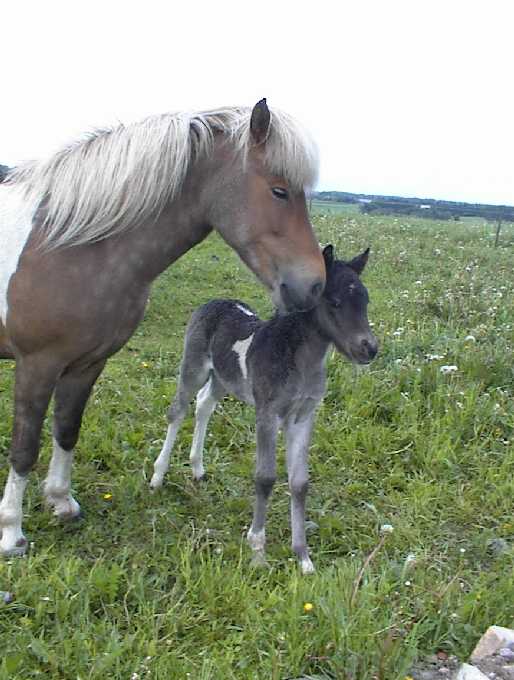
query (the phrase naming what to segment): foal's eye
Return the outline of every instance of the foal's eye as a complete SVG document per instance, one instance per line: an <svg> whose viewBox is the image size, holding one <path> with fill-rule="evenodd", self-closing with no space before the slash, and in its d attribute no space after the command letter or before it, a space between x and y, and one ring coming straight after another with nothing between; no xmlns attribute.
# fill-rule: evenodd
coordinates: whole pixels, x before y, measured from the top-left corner
<svg viewBox="0 0 514 680"><path fill-rule="evenodd" d="M281 187L273 187L271 190L274 196L282 200L287 200L289 197L288 191L285 189Z"/></svg>

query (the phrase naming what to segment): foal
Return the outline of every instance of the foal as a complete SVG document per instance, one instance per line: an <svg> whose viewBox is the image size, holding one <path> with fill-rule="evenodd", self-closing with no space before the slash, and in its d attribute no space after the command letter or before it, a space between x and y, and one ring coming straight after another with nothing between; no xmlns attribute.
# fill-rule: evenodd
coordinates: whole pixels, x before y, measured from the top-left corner
<svg viewBox="0 0 514 680"><path fill-rule="evenodd" d="M331 344L354 363L368 364L377 353L377 342L369 327L367 316L368 293L359 276L367 262L369 249L349 262L334 260L333 246L329 245L323 251L327 275L326 288L320 302L311 310L273 318L263 323L244 303L232 300L214 300L195 310L188 325L177 393L168 413L169 424L165 443L155 463L151 486L154 490L162 485L176 436L191 399L196 392L196 420L190 457L194 479L199 480L204 476L203 449L208 421L217 403L228 393L256 407L257 440L255 486L256 496L253 521L247 537L256 562L264 562L266 507L276 476L276 440L279 429L283 428L286 439L288 476L291 498L292 547L298 558L303 574L314 571L306 543L305 528L305 503L308 485L308 450L316 409L325 394L325 357Z"/></svg>

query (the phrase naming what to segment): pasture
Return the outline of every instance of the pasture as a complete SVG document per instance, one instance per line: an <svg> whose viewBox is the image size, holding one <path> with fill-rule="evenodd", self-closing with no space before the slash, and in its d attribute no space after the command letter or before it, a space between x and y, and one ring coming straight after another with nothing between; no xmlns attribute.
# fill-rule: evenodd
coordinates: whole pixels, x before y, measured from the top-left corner
<svg viewBox="0 0 514 680"><path fill-rule="evenodd" d="M218 237L209 237L156 281L145 320L126 347L109 362L92 395L77 449L73 488L86 516L78 523L61 527L42 506L42 483L51 451L48 423L40 461L27 492L24 525L31 547L27 557L0 562L0 589L16 594L12 604L0 604L0 679L63 678L282 680L303 675L341 680L402 680L415 659L441 649L464 658L489 624L512 626L514 618L514 366L514 231L505 225L500 248L495 249L491 226L320 212L313 218L321 243L333 242L339 255L353 256L369 244L373 252L363 278L372 297L369 312L381 351L369 370L359 372L338 355L330 356L327 396L319 412L311 452L308 518L317 525L308 538L318 573L302 578L289 547L288 492L282 459L267 523L269 571L252 570L244 533L251 519L254 416L252 410L229 398L212 418L205 459L208 478L199 485L192 483L188 461L192 432L192 411L181 432L164 489L152 495L147 486L166 431L165 412L174 390L185 325L193 308L214 297L239 297L265 316L271 308L264 290ZM6 452L12 421L13 363L0 363L0 451ZM362 573L364 560L378 544L380 527L388 523L394 529ZM8 466L2 465L0 481L3 485Z"/></svg>

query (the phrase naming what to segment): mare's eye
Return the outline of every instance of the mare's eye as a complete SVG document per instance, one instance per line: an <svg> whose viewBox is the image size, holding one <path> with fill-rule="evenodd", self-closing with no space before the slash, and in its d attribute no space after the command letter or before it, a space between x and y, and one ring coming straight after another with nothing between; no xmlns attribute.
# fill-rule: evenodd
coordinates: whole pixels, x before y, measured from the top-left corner
<svg viewBox="0 0 514 680"><path fill-rule="evenodd" d="M274 196L282 200L287 200L289 197L288 191L286 189L279 187L273 187L271 190Z"/></svg>

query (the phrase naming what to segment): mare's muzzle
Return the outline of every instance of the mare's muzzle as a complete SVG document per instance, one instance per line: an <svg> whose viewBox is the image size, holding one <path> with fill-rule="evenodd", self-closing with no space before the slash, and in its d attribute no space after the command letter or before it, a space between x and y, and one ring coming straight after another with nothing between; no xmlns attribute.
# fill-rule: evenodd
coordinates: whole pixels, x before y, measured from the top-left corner
<svg viewBox="0 0 514 680"><path fill-rule="evenodd" d="M283 281L280 286L281 300L287 312L300 311L306 311L314 307L318 302L324 290L324 283L320 278L313 281L311 279L307 284L295 282L291 282Z"/></svg>

